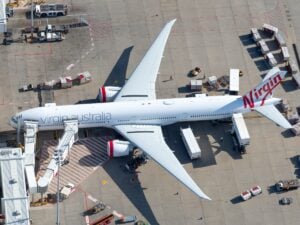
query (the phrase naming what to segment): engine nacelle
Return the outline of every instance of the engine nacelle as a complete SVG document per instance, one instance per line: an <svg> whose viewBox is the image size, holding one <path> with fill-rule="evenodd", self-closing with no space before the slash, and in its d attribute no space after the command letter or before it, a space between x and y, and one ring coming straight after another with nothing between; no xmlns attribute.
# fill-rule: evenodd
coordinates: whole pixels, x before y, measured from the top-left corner
<svg viewBox="0 0 300 225"><path fill-rule="evenodd" d="M133 150L133 146L130 142L126 141L116 140L112 140L107 142L107 153L110 158L117 157L125 156L129 155L129 153Z"/></svg>
<svg viewBox="0 0 300 225"><path fill-rule="evenodd" d="M112 102L121 89L121 87L113 86L104 86L100 88L99 89L99 95L98 95L100 102Z"/></svg>

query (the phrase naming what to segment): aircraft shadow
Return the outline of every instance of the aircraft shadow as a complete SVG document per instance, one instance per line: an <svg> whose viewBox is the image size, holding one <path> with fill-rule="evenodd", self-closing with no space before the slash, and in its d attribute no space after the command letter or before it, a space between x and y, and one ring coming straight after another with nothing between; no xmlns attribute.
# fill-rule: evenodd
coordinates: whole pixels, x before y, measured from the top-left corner
<svg viewBox="0 0 300 225"><path fill-rule="evenodd" d="M109 174L112 179L118 186L123 192L132 204L134 205L150 224L154 224L155 225L159 224L145 196L144 191L145 188L142 187L137 175L140 173L131 173L127 172L124 166L126 162L126 158L117 158L107 162L103 166L104 170Z"/></svg>
<svg viewBox="0 0 300 225"><path fill-rule="evenodd" d="M125 84L126 76L127 69L130 55L133 48L133 46L131 46L125 49L124 49L122 53L114 66L111 71L103 85L104 86L118 86L122 87ZM95 103L99 102L96 95L96 97L93 99L88 99L79 101L74 104L86 104Z"/></svg>
<svg viewBox="0 0 300 225"><path fill-rule="evenodd" d="M176 123L176 124L164 127L163 131L165 140L169 147L173 150L175 155L182 165L184 164L192 162L194 168L204 167L212 165L216 165L215 156L222 151L226 151L233 159L243 159L240 153L234 150L231 136L229 131L232 127L227 123L213 123L209 121L200 121L202 122L182 123ZM186 150L181 138L180 133L180 127L186 128L187 127L191 127L194 134L197 139L198 144L201 150L201 159L191 160ZM208 136L212 136L215 141L214 143L210 143Z"/></svg>
<svg viewBox="0 0 300 225"><path fill-rule="evenodd" d="M119 158L115 158L108 161L102 165L103 168L107 173L113 181L126 196L129 200L140 212L150 224L159 224L155 217L155 216L144 194L144 188L142 187L137 175L139 174L137 171L132 173L128 172L125 168L125 164L127 163L129 157L123 157ZM113 139L125 139L112 129L104 128L97 128L95 129L86 129L86 131L82 131L79 135L80 136L86 137L86 135L94 137L101 136L109 136ZM89 153L92 153L81 158L79 164L91 167L98 166L95 164L93 164L95 158L99 158L98 150L97 152L91 148ZM102 143L100 148L105 148L107 144Z"/></svg>
<svg viewBox="0 0 300 225"><path fill-rule="evenodd" d="M121 87L125 84L126 76L127 69L130 55L133 48L133 46L127 47L129 48L124 49L117 62L111 71L108 77L104 83L104 86L121 86Z"/></svg>
<svg viewBox="0 0 300 225"><path fill-rule="evenodd" d="M281 134L284 138L290 138L295 137L295 136L290 129L289 129L282 131Z"/></svg>

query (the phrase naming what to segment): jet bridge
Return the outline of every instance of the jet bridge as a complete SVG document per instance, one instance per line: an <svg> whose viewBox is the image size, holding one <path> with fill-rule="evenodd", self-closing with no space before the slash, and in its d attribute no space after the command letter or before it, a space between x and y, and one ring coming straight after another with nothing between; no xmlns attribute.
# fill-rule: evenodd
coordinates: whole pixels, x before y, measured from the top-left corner
<svg viewBox="0 0 300 225"><path fill-rule="evenodd" d="M24 139L25 145L24 143L25 152L23 153L25 170L27 181L30 193L37 193L37 184L35 174L35 156L36 138L36 134L38 130L38 122L32 121L24 121L25 127Z"/></svg>
<svg viewBox="0 0 300 225"><path fill-rule="evenodd" d="M43 193L47 191L48 187L52 180L55 175L57 174L58 170L58 163L60 160L60 163L64 161L68 155L70 150L71 150L72 145L78 140L78 120L68 120L63 122L65 127L63 137L60 139L58 144L56 148L48 166L44 174L38 181L38 192Z"/></svg>

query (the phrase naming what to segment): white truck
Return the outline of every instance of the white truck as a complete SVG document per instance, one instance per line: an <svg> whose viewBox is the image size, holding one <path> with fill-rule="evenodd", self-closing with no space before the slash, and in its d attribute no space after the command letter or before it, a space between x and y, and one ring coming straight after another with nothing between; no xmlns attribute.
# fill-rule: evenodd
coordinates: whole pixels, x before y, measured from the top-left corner
<svg viewBox="0 0 300 225"><path fill-rule="evenodd" d="M241 113L237 113L232 115L232 124L233 122L232 129L231 134L232 134L234 145L234 147L242 153L245 153L245 147L250 144L250 138L249 133L246 126L243 116Z"/></svg>
<svg viewBox="0 0 300 225"><path fill-rule="evenodd" d="M34 10L34 15L37 17L50 17L63 16L67 15L68 11L68 9L67 5L61 4L36 4Z"/></svg>
<svg viewBox="0 0 300 225"><path fill-rule="evenodd" d="M191 129L192 128L180 128L181 134L182 139L184 144L191 159L201 158L201 150L193 133Z"/></svg>

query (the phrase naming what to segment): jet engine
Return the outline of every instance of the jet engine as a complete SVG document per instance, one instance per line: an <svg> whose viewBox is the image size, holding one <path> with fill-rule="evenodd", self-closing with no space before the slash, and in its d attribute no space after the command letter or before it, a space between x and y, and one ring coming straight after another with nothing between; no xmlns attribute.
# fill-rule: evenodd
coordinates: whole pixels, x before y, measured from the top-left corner
<svg viewBox="0 0 300 225"><path fill-rule="evenodd" d="M112 102L121 89L121 87L113 86L104 86L100 88L99 89L99 95L98 95L100 102Z"/></svg>
<svg viewBox="0 0 300 225"><path fill-rule="evenodd" d="M125 156L129 155L129 153L133 150L133 146L130 142L126 141L116 140L111 140L107 142L107 153L110 158L117 157Z"/></svg>

